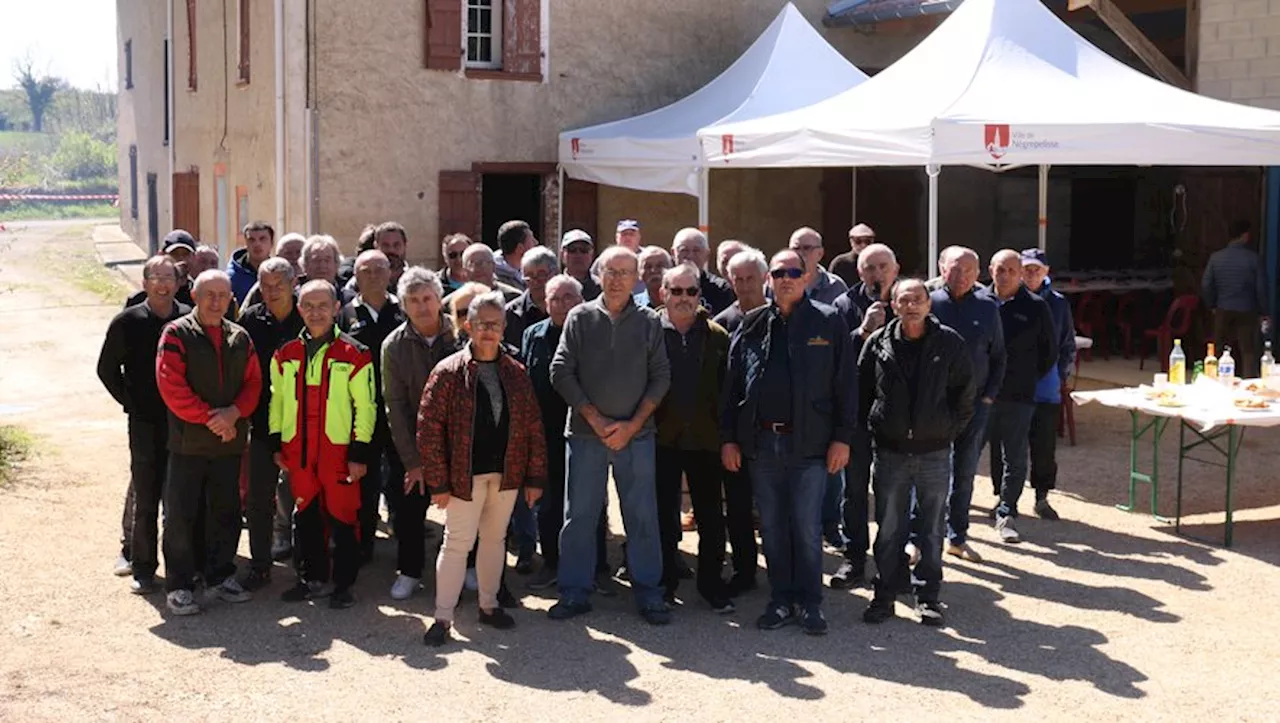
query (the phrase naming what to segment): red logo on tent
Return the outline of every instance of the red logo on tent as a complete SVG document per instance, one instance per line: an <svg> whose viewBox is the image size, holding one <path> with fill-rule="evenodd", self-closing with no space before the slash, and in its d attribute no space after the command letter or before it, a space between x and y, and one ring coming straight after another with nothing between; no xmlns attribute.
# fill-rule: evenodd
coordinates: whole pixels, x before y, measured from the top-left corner
<svg viewBox="0 0 1280 723"><path fill-rule="evenodd" d="M992 157L997 160L1003 157L1008 148L1010 139L1010 126L1006 124L987 124L985 127L984 140L986 148Z"/></svg>
<svg viewBox="0 0 1280 723"><path fill-rule="evenodd" d="M734 136L730 134L722 135L722 155L728 156L734 153Z"/></svg>
<svg viewBox="0 0 1280 723"><path fill-rule="evenodd" d="M580 139L575 137L571 139L571 154L573 159L578 159L580 151Z"/></svg>

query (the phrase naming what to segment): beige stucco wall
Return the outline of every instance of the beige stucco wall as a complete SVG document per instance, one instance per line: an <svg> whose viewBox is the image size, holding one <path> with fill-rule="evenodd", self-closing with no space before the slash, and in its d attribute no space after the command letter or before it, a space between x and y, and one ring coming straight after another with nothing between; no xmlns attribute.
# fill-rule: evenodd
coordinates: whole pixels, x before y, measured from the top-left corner
<svg viewBox="0 0 1280 723"><path fill-rule="evenodd" d="M424 4L419 0L382 0L376 13L363 3L325 3L316 5L314 52L318 122L319 228L338 237L348 250L366 222L395 218L409 229L411 259L428 262L436 254L438 179L440 170L468 170L473 162L555 162L559 131L645 112L681 98L712 79L748 47L782 7L783 0L743 3L738 0L646 0L644 4L573 0L546 0L548 78L542 83L466 79L462 74L423 69L422 55ZM817 170L762 173L746 171L712 176L712 236L742 235L770 247L781 242L793 226L822 221ZM676 228L697 222L693 199L601 188L599 228L607 231L620 216L641 218L651 240L668 239ZM836 30L827 36L856 63L882 68L915 43L915 37ZM820 23L824 0L800 0L796 3L814 24Z"/></svg>
<svg viewBox="0 0 1280 723"><path fill-rule="evenodd" d="M117 40L119 91L117 109L117 136L120 220L122 229L144 248L160 239L148 239L148 222L149 206L146 181L148 172L157 175L157 209L160 238L168 231L171 199L168 164L168 150L164 143L164 40L166 32L166 0L117 0ZM131 216L131 188L129 150L131 145L137 145L137 168L138 214L136 219ZM125 88L126 73L124 44L132 40L133 89Z"/></svg>
<svg viewBox="0 0 1280 723"><path fill-rule="evenodd" d="M1198 75L1197 91L1204 95L1264 107L1280 109L1280 0L1201 0Z"/></svg>

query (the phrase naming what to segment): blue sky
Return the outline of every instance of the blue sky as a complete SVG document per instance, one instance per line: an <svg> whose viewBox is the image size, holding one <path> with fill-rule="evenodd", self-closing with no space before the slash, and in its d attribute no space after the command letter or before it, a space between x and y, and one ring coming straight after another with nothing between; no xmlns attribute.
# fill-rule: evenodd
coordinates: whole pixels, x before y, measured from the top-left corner
<svg viewBox="0 0 1280 723"><path fill-rule="evenodd" d="M116 2L112 0L0 0L0 88L14 87L12 68L15 61L30 53L36 64L36 68L64 78L77 87L115 90L117 86L116 33Z"/></svg>

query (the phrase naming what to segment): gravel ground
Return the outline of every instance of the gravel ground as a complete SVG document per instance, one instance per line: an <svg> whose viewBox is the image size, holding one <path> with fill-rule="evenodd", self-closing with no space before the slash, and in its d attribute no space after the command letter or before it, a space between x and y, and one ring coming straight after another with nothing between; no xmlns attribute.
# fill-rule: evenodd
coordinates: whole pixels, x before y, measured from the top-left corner
<svg viewBox="0 0 1280 723"><path fill-rule="evenodd" d="M1280 587L1280 501L1274 431L1251 431L1246 439L1236 493L1236 546L1230 551L1173 536L1171 525L1113 507L1125 496L1129 419L1125 413L1089 405L1078 410L1079 446L1060 449L1060 490L1052 499L1065 520L1045 523L1030 516L1031 494L1024 496L1021 546L999 546L985 516L994 499L986 476L976 482L973 539L987 563L947 562L943 592L950 627L926 630L900 604L899 619L875 628L859 622L870 591L832 592L825 605L832 634L815 640L791 628L764 634L752 626L766 599L763 590L740 598L738 613L718 618L692 594L668 628L648 628L632 612L629 595L597 602L595 613L568 623L552 623L542 613L552 600L528 593L515 575L513 588L523 597L516 631L498 632L475 626L473 598L460 609L457 643L437 651L420 644L432 588L407 602L393 602L387 592L394 575L394 542L380 541L374 564L361 572L359 606L346 611L277 602L292 576L278 565L271 588L246 605L212 604L204 615L179 619L164 614L162 597L135 598L111 571L128 466L124 418L97 382L93 369L105 325L117 310L48 268L47 249L80 254L94 247L87 228L64 224L11 228L0 240L0 422L22 424L38 436L39 453L0 499L0 720L324 719L589 720L609 718L739 720L831 717L867 719L929 711L962 720L1036 716L1053 719L1274 720L1280 699L1275 690L1280 617L1267 595ZM1201 536L1221 536L1222 470L1188 467L1187 522ZM1164 449L1160 511L1171 514L1176 457ZM686 534L683 549L696 550L695 535Z"/></svg>

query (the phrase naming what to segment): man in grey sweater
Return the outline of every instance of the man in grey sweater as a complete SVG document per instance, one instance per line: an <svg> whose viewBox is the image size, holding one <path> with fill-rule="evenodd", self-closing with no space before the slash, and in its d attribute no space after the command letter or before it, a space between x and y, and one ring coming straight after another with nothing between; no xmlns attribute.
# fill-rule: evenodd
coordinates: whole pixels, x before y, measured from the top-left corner
<svg viewBox="0 0 1280 723"><path fill-rule="evenodd" d="M1224 345L1232 347L1241 378L1253 378L1257 376L1260 356L1259 345L1260 324L1268 309L1266 272L1258 253L1251 247L1251 224L1247 221L1235 221L1229 228L1230 241L1227 246L1211 255L1206 266L1202 281L1202 294L1207 306L1213 310L1214 338L1221 350Z"/></svg>
<svg viewBox="0 0 1280 723"><path fill-rule="evenodd" d="M635 252L617 245L606 250L599 259L603 292L596 300L582 304L569 313L550 370L551 383L570 407L566 429L568 447L565 519L560 538L559 601L549 612L551 619L567 619L589 611L596 561L596 526L606 498L609 470L612 465L627 536L627 563L641 615L649 624L664 625L671 619L659 586L662 570L655 490L655 429L652 415L670 388L670 372L661 325L655 311L636 306L631 295L640 270Z"/></svg>

